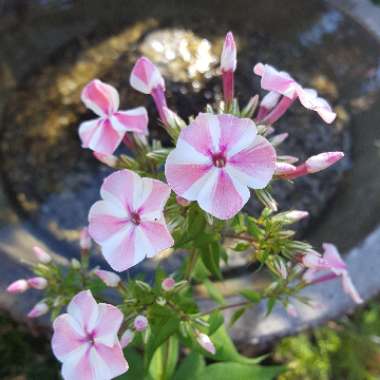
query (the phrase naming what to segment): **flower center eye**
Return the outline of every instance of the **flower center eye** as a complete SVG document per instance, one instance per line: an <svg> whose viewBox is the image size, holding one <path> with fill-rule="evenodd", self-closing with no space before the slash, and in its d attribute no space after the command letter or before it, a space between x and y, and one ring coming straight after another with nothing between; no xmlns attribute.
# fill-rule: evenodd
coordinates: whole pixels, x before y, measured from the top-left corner
<svg viewBox="0 0 380 380"><path fill-rule="evenodd" d="M134 212L134 213L131 214L131 220L133 224L138 225L141 223L141 219L139 214Z"/></svg>
<svg viewBox="0 0 380 380"><path fill-rule="evenodd" d="M212 157L213 165L218 168L222 168L226 165L227 161L226 158L223 153L215 153L217 154L213 154Z"/></svg>

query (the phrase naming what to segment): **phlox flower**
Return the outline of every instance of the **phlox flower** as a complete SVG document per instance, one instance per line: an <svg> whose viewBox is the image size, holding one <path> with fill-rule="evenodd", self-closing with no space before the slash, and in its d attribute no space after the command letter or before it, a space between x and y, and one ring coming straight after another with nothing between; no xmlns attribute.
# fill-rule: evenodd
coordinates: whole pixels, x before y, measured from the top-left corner
<svg viewBox="0 0 380 380"><path fill-rule="evenodd" d="M128 370L128 364L124 357L117 335L123 320L123 315L118 308L108 304L102 303L97 304L90 290L80 292L72 299L67 308L67 313L63 314L56 318L53 324L54 333L52 339L52 347L54 355L63 363L61 372L64 380L107 380L115 378Z"/></svg>
<svg viewBox="0 0 380 380"><path fill-rule="evenodd" d="M127 131L143 134L147 133L148 118L146 109L143 107L139 107L125 111L119 111L119 95L116 89L110 85L96 79L85 86L81 94L81 98L86 107L90 109L100 117L80 124L79 133L82 143L82 147L89 148L98 153L105 155L112 155L123 139Z"/></svg>
<svg viewBox="0 0 380 380"><path fill-rule="evenodd" d="M326 100L318 96L317 92L314 89L304 88L297 82L286 72L277 70L270 65L259 63L254 66L254 73L261 77L261 86L263 89L277 93L283 96L283 97L271 113L265 116L264 120L273 123L281 117L297 97L301 104L306 108L317 112L322 119L327 123L331 123L335 120L336 115L332 110L330 106Z"/></svg>
<svg viewBox="0 0 380 380"><path fill-rule="evenodd" d="M259 189L266 187L274 174L276 158L276 152L272 145L263 137L257 135L255 123L251 119L240 118L226 114L216 115L204 113L199 115L190 125L182 130L178 139L176 147L168 156L165 167L165 172L168 183L176 194L189 201L196 201L203 210L220 219L230 219L239 212L249 199L250 193L248 188Z"/></svg>
<svg viewBox="0 0 380 380"><path fill-rule="evenodd" d="M171 247L174 243L166 225L163 214L163 208L170 194L170 187L162 182L154 179L144 178L129 170L121 170L110 175L104 181L100 192L103 200L96 202L92 207L89 214L89 232L92 238L101 246L103 255L111 267L117 271L123 271L135 265L146 257L152 257L160 251Z"/></svg>
<svg viewBox="0 0 380 380"><path fill-rule="evenodd" d="M317 283L330 280L336 277L340 277L342 281L342 285L345 292L358 304L362 303L363 301L352 282L352 281L349 275L347 265L342 259L336 247L333 244L323 243L324 253L322 257L316 252L313 251L308 253L303 257L302 262L305 267L308 268L304 274L304 280L310 283ZM323 275L324 270L329 272L331 274Z"/></svg>

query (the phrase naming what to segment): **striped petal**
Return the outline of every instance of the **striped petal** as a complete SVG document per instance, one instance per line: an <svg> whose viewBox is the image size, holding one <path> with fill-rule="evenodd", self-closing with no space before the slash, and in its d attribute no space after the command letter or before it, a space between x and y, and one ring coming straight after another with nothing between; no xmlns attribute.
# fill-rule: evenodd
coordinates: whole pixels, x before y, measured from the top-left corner
<svg viewBox="0 0 380 380"><path fill-rule="evenodd" d="M138 91L146 94L150 94L154 88L160 87L165 88L164 80L160 73L158 69L149 59L145 57L141 57L135 64L132 70L130 78L130 85Z"/></svg>
<svg viewBox="0 0 380 380"><path fill-rule="evenodd" d="M119 96L117 91L114 87L99 80L95 79L86 85L82 91L81 95L81 99L85 105L99 116L104 116L109 115L113 113L118 110L119 104Z"/></svg>
<svg viewBox="0 0 380 380"><path fill-rule="evenodd" d="M115 112L112 116L112 123L115 128L119 128L123 130L137 133L146 135L148 132L148 117L147 110L143 107L139 107L125 111L121 111Z"/></svg>

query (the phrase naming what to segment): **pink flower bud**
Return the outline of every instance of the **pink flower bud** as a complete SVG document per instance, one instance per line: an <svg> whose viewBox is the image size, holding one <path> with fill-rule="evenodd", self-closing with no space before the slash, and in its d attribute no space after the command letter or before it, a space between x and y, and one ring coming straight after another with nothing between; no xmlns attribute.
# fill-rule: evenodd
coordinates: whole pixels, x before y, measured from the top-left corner
<svg viewBox="0 0 380 380"><path fill-rule="evenodd" d="M260 107L264 107L265 109L269 111L273 109L278 103L281 97L281 94L278 93L273 91L270 91L265 95L260 104Z"/></svg>
<svg viewBox="0 0 380 380"><path fill-rule="evenodd" d="M48 283L46 279L42 277L34 277L27 280L28 284L31 288L32 288L41 290L47 287Z"/></svg>
<svg viewBox="0 0 380 380"><path fill-rule="evenodd" d="M117 287L119 284L121 280L121 279L117 274L106 270L96 269L94 272L96 276L98 276L107 286L112 287Z"/></svg>
<svg viewBox="0 0 380 380"><path fill-rule="evenodd" d="M33 307L27 315L28 318L37 318L45 314L49 311L49 309L48 305L44 302L39 302Z"/></svg>
<svg viewBox="0 0 380 380"><path fill-rule="evenodd" d="M129 329L127 329L122 335L120 339L120 343L122 348L124 349L125 348L133 341L134 335L133 331Z"/></svg>
<svg viewBox="0 0 380 380"><path fill-rule="evenodd" d="M80 235L80 248L83 250L88 250L90 249L92 245L92 241L87 227L86 227L82 229Z"/></svg>
<svg viewBox="0 0 380 380"><path fill-rule="evenodd" d="M299 159L297 157L288 155L281 155L277 156L277 159L282 162L290 164L293 164L299 161Z"/></svg>
<svg viewBox="0 0 380 380"><path fill-rule="evenodd" d="M52 258L49 254L39 247L37 246L36 246L32 248L38 260L42 263L46 264L51 262Z"/></svg>
<svg viewBox="0 0 380 380"><path fill-rule="evenodd" d="M94 157L104 164L112 168L113 168L116 166L118 159L115 155L110 155L104 154L97 152L93 152Z"/></svg>
<svg viewBox="0 0 380 380"><path fill-rule="evenodd" d="M325 169L332 165L344 157L344 153L342 152L326 152L311 157L305 161L308 173L315 173Z"/></svg>
<svg viewBox="0 0 380 380"><path fill-rule="evenodd" d="M180 196L176 196L176 202L181 206L185 207L189 206L191 202Z"/></svg>
<svg viewBox="0 0 380 380"><path fill-rule="evenodd" d="M23 293L27 290L29 289L29 285L27 281L24 279L19 279L19 280L12 282L7 288L7 292L12 294L16 294Z"/></svg>
<svg viewBox="0 0 380 380"><path fill-rule="evenodd" d="M215 346L214 345L208 336L205 334L198 332L197 335L197 341L202 348L208 352L214 355L216 352Z"/></svg>
<svg viewBox="0 0 380 380"><path fill-rule="evenodd" d="M288 133L283 133L276 135L270 139L271 144L274 146L278 146L279 145L287 139L288 135Z"/></svg>
<svg viewBox="0 0 380 380"><path fill-rule="evenodd" d="M293 210L284 213L283 216L289 224L295 223L309 216L309 213L306 211L297 210Z"/></svg>
<svg viewBox="0 0 380 380"><path fill-rule="evenodd" d="M172 290L174 287L176 283L176 282L173 278L169 277L163 280L161 285L163 289L163 290L168 291Z"/></svg>
<svg viewBox="0 0 380 380"><path fill-rule="evenodd" d="M142 57L137 60L131 72L130 79L130 85L136 90L145 94L151 94L154 88L160 87L165 91L165 82L158 69L147 57Z"/></svg>
<svg viewBox="0 0 380 380"><path fill-rule="evenodd" d="M148 326L148 321L146 317L142 315L138 315L135 319L134 322L134 326L136 330L136 331L141 332L145 330Z"/></svg>
<svg viewBox="0 0 380 380"><path fill-rule="evenodd" d="M235 41L232 32L228 32L225 38L225 39L221 56L221 70L224 71L235 71L237 63L237 51Z"/></svg>
<svg viewBox="0 0 380 380"><path fill-rule="evenodd" d="M295 166L288 163L282 162L276 162L275 171L275 173L273 174L280 176L286 175L290 175L295 172L297 168Z"/></svg>

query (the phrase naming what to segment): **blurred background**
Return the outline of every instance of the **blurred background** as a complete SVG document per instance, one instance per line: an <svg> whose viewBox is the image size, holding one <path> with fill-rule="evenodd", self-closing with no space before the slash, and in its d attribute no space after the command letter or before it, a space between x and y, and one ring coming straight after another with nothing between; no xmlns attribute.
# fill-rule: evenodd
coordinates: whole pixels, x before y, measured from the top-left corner
<svg viewBox="0 0 380 380"><path fill-rule="evenodd" d="M151 136L165 140L156 124L157 115L150 100L131 89L128 83L130 70L138 56L146 55L159 66L167 82L168 104L185 118L220 100L222 91L218 68L220 52L226 31L233 30L238 46L237 95L243 103L260 91L258 78L252 74L253 64L261 61L287 71L307 87L314 87L331 103L338 116L333 126L327 126L315 115L295 106L278 125L291 136L282 146L282 153L304 158L323 151L344 150L346 158L331 170L300 180L293 186L284 183L273 190L282 208L307 209L312 217L300 226L300 235L319 247L322 241L332 241L345 253L358 248L376 230L380 213L380 178L377 174L380 161L380 5L378 1L362 0L290 0L285 3L281 0L155 0L0 0L0 311L0 379L58 379L58 366L51 356L45 324L30 324L23 315L38 298L37 293L15 299L2 292L10 281L27 274L32 245L42 245L62 259L77 257L79 230L86 225L88 209L97 200L101 181L109 172L87 151L81 148L77 132L78 124L92 116L80 102L80 91L89 80L99 78L114 85L120 92L122 110L145 104L149 111ZM361 380L380 379L380 326L379 307L376 299L355 313L293 337L273 341L263 350L269 354L268 363L285 363L289 369L280 379ZM380 290L380 285L363 270L357 276L362 289L371 288L371 296ZM233 274L234 280L244 276L239 267ZM100 257L94 257L94 264L105 265ZM257 207L254 202L247 209L254 213ZM360 253L374 258L374 253L364 251ZM150 263L142 269L148 272Z"/></svg>

